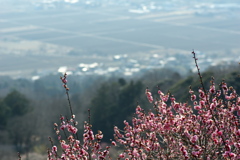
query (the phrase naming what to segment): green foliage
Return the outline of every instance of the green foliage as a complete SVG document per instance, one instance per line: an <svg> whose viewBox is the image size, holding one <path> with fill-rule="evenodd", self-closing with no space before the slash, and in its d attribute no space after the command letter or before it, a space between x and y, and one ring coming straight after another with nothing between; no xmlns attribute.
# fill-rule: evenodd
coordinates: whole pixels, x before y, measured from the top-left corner
<svg viewBox="0 0 240 160"><path fill-rule="evenodd" d="M30 102L29 101L24 95L19 92L15 90L13 91L7 95L4 99L5 104L11 108L11 116L21 116L25 114L31 110L31 107L29 105Z"/></svg>
<svg viewBox="0 0 240 160"><path fill-rule="evenodd" d="M11 108L5 104L3 100L0 100L0 118L1 118L0 122L0 126L2 127L6 126L7 122L8 119L11 114Z"/></svg>
<svg viewBox="0 0 240 160"><path fill-rule="evenodd" d="M8 121L7 126L8 136L11 140L11 142L15 147L17 151L22 153L27 152L29 152L33 146L33 143L37 141L35 140L39 137L36 136L36 130L37 126L36 125L36 121L37 121L34 114L32 114L33 112L29 113L25 114L27 115L21 116L17 116L13 117Z"/></svg>
<svg viewBox="0 0 240 160"><path fill-rule="evenodd" d="M134 82L132 81L128 83L123 79L119 79L118 82L106 83L102 84L100 88L97 91L93 99L92 98L91 109L92 125L95 130L99 130L103 131L104 135L104 137L103 141L108 141L111 137L112 139L113 131L113 126L116 125L122 127L123 127L123 122L124 120L129 118L134 112L135 108L137 104L137 99L143 91L143 85L140 81Z"/></svg>
<svg viewBox="0 0 240 160"><path fill-rule="evenodd" d="M30 106L30 102L24 95L19 92L15 90L14 90L8 94L4 99L0 100L0 115L1 119L0 124L3 128L7 123L7 121L11 118L15 117L16 116L22 116L32 110L32 109Z"/></svg>

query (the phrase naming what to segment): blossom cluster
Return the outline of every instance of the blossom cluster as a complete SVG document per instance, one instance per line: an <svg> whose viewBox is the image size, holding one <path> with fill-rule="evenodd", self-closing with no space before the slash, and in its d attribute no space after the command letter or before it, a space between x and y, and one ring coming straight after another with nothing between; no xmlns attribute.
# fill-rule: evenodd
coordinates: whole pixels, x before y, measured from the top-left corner
<svg viewBox="0 0 240 160"><path fill-rule="evenodd" d="M63 77L60 77L61 80L63 84L63 86L67 92L69 89L67 86L67 74L65 73Z"/></svg>
<svg viewBox="0 0 240 160"><path fill-rule="evenodd" d="M125 147L125 150L119 155L119 159L125 158L125 160L130 159L134 160L153 159L204 159L208 160L215 159L229 159L236 160L240 159L240 125L239 121L240 113L240 98L232 87L228 87L226 82L222 82L219 90L217 90L213 81L208 91L204 91L202 87L198 91L198 97L191 88L189 92L193 105L189 105L188 103L178 103L173 96L165 95L159 90L158 92L159 98L154 103L153 110L146 111L139 106L137 106L136 111L131 123L124 121L125 127L121 131L118 127L114 127L115 134L114 134L117 144ZM147 99L153 101L152 95L149 89L146 90Z"/></svg>
<svg viewBox="0 0 240 160"><path fill-rule="evenodd" d="M60 143L61 153L58 153L58 148L56 145L52 145L52 149L48 151L48 159L51 160L82 160L97 159L101 160L105 159L110 156L109 155L109 151L110 147L107 146L105 149L102 149L101 144L101 140L103 136L102 132L100 130L95 136L91 128L91 125L87 122L84 123L84 132L82 138L82 144L77 135L78 130L76 127L74 119L66 120L62 115L60 118L61 122L60 127L56 123L54 124L55 128L54 128L58 137L59 143ZM61 136L61 132L63 132L64 137Z"/></svg>

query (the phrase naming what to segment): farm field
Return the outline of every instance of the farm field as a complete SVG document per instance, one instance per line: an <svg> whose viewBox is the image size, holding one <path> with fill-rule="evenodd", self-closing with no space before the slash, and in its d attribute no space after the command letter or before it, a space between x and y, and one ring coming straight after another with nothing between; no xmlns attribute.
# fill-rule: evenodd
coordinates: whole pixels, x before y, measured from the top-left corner
<svg viewBox="0 0 240 160"><path fill-rule="evenodd" d="M98 9L94 10L82 9L76 10L48 11L22 12L2 13L0 16L0 33L2 42L6 38L15 38L22 40L29 41L29 45L34 41L45 44L50 44L56 46L66 47L66 48L79 51L80 55L79 59L83 61L86 59L80 57L88 56L93 62L97 60L91 55L103 56L101 57L112 56L118 54L127 54L137 58L139 53L143 54L144 52L147 57L153 51L159 51L159 54L166 54L161 51L165 49L170 49L177 53L180 51L190 52L194 49L210 54L217 51L225 51L235 49L239 49L240 36L240 24L239 17L230 17L221 15L208 17L198 16L192 11L173 11L142 14L137 14L129 13L125 8L109 8L107 9ZM46 66L51 66L51 68L56 68L64 64L69 64L76 65L80 63L76 58L66 56L61 60L62 54L58 55L56 51L54 58L47 54L41 55L47 60L48 65L42 58L36 57L39 63L35 63L34 57L31 58L33 63L29 63L28 57L24 58L19 58L15 55L11 55L7 62L4 57L0 59L0 63L5 67L0 67L0 71L5 72L9 69L14 70L14 66L18 70L20 64L24 64L28 63L30 65L22 65L20 70L24 70ZM57 60L55 57L60 56Z"/></svg>

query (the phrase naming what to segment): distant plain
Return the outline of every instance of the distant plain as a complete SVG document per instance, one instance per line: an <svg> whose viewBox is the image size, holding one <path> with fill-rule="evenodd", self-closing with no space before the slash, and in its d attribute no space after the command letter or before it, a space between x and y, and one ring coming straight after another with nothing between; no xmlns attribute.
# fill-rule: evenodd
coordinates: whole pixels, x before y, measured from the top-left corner
<svg viewBox="0 0 240 160"><path fill-rule="evenodd" d="M117 54L127 54L137 58L139 53L145 53L148 57L152 50L172 49L177 51L182 50L190 53L194 49L209 53L217 51L224 51L234 49L240 49L240 17L222 14L211 16L196 16L193 11L186 11L156 12L145 14L137 14L129 13L125 8L84 9L78 8L78 10L74 9L64 10L59 11L53 10L52 11L16 12L1 13L0 18L0 37L2 41L6 38L17 38L21 40L36 41L57 46L62 46L79 52L81 54L72 56L68 55L36 55L26 56L23 52L23 56L0 53L0 71L4 74L10 73L13 74L26 71L31 72L34 70L38 70L50 68L54 70L61 66L68 65L75 66L80 63L86 62L106 60L104 62L110 60L110 56ZM158 54L165 54L160 52Z"/></svg>

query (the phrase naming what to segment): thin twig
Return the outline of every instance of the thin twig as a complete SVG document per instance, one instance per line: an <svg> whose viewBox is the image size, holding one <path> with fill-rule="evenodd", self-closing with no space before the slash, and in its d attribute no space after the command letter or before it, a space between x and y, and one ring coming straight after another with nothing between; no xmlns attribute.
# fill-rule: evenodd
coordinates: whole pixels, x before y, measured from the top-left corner
<svg viewBox="0 0 240 160"><path fill-rule="evenodd" d="M67 85L67 75L65 72L64 77L60 77L61 80L63 84L63 86L65 89L67 97L69 107L70 111L71 117L73 120L73 126L76 127L75 118L75 114L74 116L73 111L70 99L69 93L69 89ZM77 133L75 134L77 139L78 139L78 134Z"/></svg>
<svg viewBox="0 0 240 160"><path fill-rule="evenodd" d="M67 89L66 92L67 97L70 110L71 116L72 118L73 114L74 116L71 103L70 98L68 91Z"/></svg>
<svg viewBox="0 0 240 160"><path fill-rule="evenodd" d="M200 70L200 69L197 62L198 58L196 58L196 54L193 50L192 52L193 56L197 70L201 85L203 90L205 94L206 97L207 91L206 91L203 83L202 76Z"/></svg>
<svg viewBox="0 0 240 160"><path fill-rule="evenodd" d="M202 85L202 90L204 91L208 107L209 105L210 107L210 103L207 97L207 91L205 89L203 82L201 73L197 62L198 58L196 57L196 53L193 51L192 50L193 58L194 58L198 73L201 85ZM209 108L207 108L210 112L212 116L213 122L214 122L217 129L220 130L220 128L214 115L211 109ZM224 135L222 134L221 136L223 143L225 147L225 150L227 146L226 145L226 141ZM230 155L228 155L230 159L231 159Z"/></svg>

